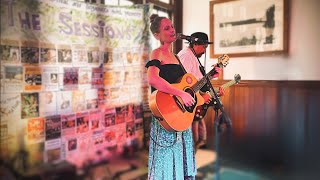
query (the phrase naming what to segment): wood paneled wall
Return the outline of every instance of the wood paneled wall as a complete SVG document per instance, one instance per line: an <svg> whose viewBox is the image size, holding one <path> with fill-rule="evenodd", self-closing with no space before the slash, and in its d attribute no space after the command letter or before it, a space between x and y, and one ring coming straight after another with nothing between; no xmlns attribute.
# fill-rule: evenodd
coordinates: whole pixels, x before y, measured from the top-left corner
<svg viewBox="0 0 320 180"><path fill-rule="evenodd" d="M309 161L314 162L316 158L319 166L320 154L320 81L241 81L239 84L232 86L225 90L225 95L221 97L221 101L227 114L229 115L233 127L219 134L221 151L220 155L225 158L232 158L236 161L241 161L248 163L283 167L288 168L302 168L307 169L317 167L314 163L309 164ZM208 142L209 148L214 148L214 111L210 107L205 118L208 134ZM229 81L213 80L212 83L215 88Z"/></svg>

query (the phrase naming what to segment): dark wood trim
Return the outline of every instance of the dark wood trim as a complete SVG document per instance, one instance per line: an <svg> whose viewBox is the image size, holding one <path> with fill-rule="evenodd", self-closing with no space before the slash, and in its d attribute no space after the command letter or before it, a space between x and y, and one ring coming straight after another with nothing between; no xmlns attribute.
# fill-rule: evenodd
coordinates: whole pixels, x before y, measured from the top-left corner
<svg viewBox="0 0 320 180"><path fill-rule="evenodd" d="M174 11L175 6L170 4L165 3L158 0L146 0L147 3L152 3L158 6L168 10L170 11Z"/></svg>
<svg viewBox="0 0 320 180"><path fill-rule="evenodd" d="M175 2L173 14L174 21L174 25L177 33L182 33L183 31L183 0L176 0ZM175 46L173 50L173 52L178 53L182 48L182 42L183 41L179 40L177 42L176 40Z"/></svg>

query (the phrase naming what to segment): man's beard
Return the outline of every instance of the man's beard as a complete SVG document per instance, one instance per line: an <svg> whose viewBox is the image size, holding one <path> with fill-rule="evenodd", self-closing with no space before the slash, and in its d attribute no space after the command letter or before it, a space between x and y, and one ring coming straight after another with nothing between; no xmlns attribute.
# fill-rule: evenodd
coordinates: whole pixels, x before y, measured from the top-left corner
<svg viewBox="0 0 320 180"><path fill-rule="evenodd" d="M200 53L202 54L197 54L198 59L199 58L205 53Z"/></svg>

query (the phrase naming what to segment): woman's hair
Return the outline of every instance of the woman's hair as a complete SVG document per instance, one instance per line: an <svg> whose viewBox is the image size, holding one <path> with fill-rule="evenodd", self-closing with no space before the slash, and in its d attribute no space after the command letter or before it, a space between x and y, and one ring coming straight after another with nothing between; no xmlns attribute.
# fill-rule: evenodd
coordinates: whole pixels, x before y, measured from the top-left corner
<svg viewBox="0 0 320 180"><path fill-rule="evenodd" d="M158 33L160 32L160 28L161 20L165 18L166 17L161 17L156 14L152 14L150 17L150 21L151 25L150 24L150 29L152 33Z"/></svg>

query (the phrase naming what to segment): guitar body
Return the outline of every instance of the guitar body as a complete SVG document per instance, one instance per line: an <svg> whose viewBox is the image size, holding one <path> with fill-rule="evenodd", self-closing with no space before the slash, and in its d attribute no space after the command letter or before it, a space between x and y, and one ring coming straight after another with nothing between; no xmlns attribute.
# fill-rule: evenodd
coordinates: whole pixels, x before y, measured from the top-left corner
<svg viewBox="0 0 320 180"><path fill-rule="evenodd" d="M204 104L200 106L197 107L195 112L194 121L199 121L199 120L203 119L203 118L206 114L209 107L214 105L210 102L209 104Z"/></svg>
<svg viewBox="0 0 320 180"><path fill-rule="evenodd" d="M189 93L197 101L194 105L190 107L186 107L180 97L171 95L172 94L165 93L157 90L152 93L150 97L149 104L151 110L154 116L158 118L159 122L163 128L170 132L181 131L187 130L191 125L193 121L195 111L197 106L204 104L204 100L198 92L194 92L191 87L196 83L197 83L197 79L191 74L186 73L180 80L178 84L172 84L172 86Z"/></svg>
<svg viewBox="0 0 320 180"><path fill-rule="evenodd" d="M202 119L206 114L209 107L212 106L213 108L214 104L214 101L212 101L208 104L204 104L200 106L197 107L195 112L194 121L198 121ZM238 74L235 74L234 79L234 80L228 82L221 86L224 88L224 89L229 87L240 82L241 78L242 77ZM219 90L219 88L214 88L214 90L217 94Z"/></svg>

